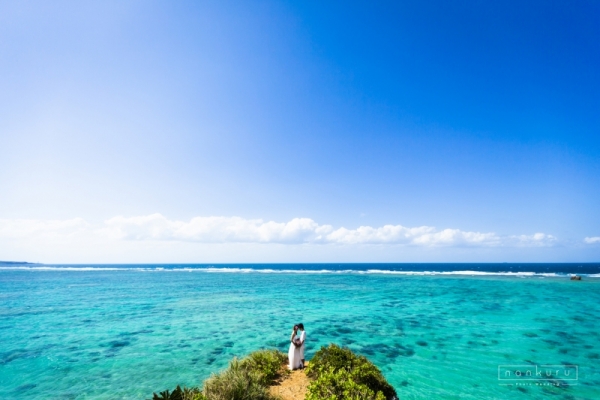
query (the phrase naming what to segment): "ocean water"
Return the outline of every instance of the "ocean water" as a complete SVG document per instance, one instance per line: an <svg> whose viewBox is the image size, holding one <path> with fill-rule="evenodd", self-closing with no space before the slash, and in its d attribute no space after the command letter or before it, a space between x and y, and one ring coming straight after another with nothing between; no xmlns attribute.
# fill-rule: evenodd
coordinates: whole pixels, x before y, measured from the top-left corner
<svg viewBox="0 0 600 400"><path fill-rule="evenodd" d="M402 399L600 399L600 264L503 264L351 265L93 266L0 266L0 398L21 399L148 399L155 392L180 385L197 386L212 373L224 368L230 359L261 348L277 348L286 352L292 324L302 321L306 326L308 359L320 346L332 343L344 345L374 361L397 390ZM506 370L516 379L516 372L549 365L557 372L545 381L534 375L532 380L507 380ZM583 273L583 281L569 281L567 273Z"/></svg>

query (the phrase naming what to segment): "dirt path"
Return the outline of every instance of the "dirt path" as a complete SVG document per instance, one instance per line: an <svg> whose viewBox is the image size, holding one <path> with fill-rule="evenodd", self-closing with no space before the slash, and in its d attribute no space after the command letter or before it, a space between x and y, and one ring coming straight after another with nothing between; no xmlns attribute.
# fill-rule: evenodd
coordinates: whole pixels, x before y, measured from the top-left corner
<svg viewBox="0 0 600 400"><path fill-rule="evenodd" d="M284 400L304 400L307 390L307 388L310 382L303 370L294 370L285 379L278 384L270 387L270 392L274 395L280 396Z"/></svg>

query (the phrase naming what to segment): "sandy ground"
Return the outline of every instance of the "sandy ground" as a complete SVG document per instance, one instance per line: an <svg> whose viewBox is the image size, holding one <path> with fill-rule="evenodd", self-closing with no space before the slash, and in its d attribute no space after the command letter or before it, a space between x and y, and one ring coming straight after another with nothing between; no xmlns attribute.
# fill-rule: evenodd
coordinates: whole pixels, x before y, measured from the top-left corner
<svg viewBox="0 0 600 400"><path fill-rule="evenodd" d="M270 392L274 395L280 396L283 400L304 400L307 390L307 388L310 382L303 370L294 370L286 378L276 385L270 387Z"/></svg>

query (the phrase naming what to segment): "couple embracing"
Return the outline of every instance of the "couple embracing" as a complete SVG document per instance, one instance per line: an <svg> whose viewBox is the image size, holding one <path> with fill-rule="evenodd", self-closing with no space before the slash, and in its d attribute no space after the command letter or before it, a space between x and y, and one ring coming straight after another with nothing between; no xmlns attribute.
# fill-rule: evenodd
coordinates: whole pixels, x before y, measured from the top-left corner
<svg viewBox="0 0 600 400"><path fill-rule="evenodd" d="M294 325L290 339L290 343L291 342L288 354L289 360L289 369L292 370L303 368L305 363L305 358L304 354L305 346L306 333L304 329L304 325L301 323ZM298 338L298 333L299 329L302 332Z"/></svg>

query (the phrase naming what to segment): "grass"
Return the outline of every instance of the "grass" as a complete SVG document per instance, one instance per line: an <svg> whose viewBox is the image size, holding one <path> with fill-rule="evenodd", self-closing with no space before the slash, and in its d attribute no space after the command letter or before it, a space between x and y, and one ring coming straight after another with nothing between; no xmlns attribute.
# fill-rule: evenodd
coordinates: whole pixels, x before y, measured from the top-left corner
<svg viewBox="0 0 600 400"><path fill-rule="evenodd" d="M350 400L394 400L398 398L395 390L387 381L379 369L365 357L354 354L350 349L331 344L327 347L323 346L314 356L307 369L307 375L314 380L309 386L306 400L335 400L339 399Z"/></svg>
<svg viewBox="0 0 600 400"><path fill-rule="evenodd" d="M398 400L396 391L386 380L380 370L365 357L354 354L350 349L331 344L320 349L311 360L306 372L311 381L305 400ZM241 359L235 358L229 362L229 367L205 380L202 388L176 388L173 392L165 391L154 395L153 400L274 400L279 399L269 392L269 387L290 373L287 368L287 355L277 350L258 350Z"/></svg>
<svg viewBox="0 0 600 400"><path fill-rule="evenodd" d="M178 386L173 392L168 391L153 394L153 400L273 400L278 399L269 393L269 387L289 372L285 366L287 355L277 350L258 350L241 359L235 358L231 360L227 369L211 376L204 382L202 390L195 388L186 388L182 389Z"/></svg>

